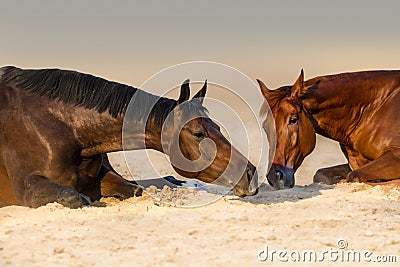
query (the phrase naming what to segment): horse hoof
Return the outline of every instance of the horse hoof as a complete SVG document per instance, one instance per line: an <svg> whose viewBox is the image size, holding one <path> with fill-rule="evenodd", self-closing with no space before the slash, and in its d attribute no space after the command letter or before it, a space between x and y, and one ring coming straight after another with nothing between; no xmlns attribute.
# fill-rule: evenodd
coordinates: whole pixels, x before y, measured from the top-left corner
<svg viewBox="0 0 400 267"><path fill-rule="evenodd" d="M142 196L143 190L143 188L141 186L137 185L137 186L134 190L134 194L133 192L134 196L135 196L137 197Z"/></svg>
<svg viewBox="0 0 400 267"><path fill-rule="evenodd" d="M84 202L80 195L79 194L75 189L66 187L68 188L66 188L61 189L58 193L57 202L61 204L66 207L73 209L78 208L83 206Z"/></svg>
<svg viewBox="0 0 400 267"><path fill-rule="evenodd" d="M92 203L91 199L87 196L81 193L79 193L79 194L82 199L83 205L86 206L90 206Z"/></svg>
<svg viewBox="0 0 400 267"><path fill-rule="evenodd" d="M168 182L173 184L177 186L183 186L185 183L185 181L177 180L175 177L171 176L166 176L162 178L168 181Z"/></svg>
<svg viewBox="0 0 400 267"><path fill-rule="evenodd" d="M321 183L329 185L333 185L338 183L344 179L340 176L335 176L331 177L331 176L325 174L323 171L319 170L318 170L314 176L313 178L313 182L316 183Z"/></svg>
<svg viewBox="0 0 400 267"><path fill-rule="evenodd" d="M361 173L357 171L352 171L347 175L346 180L348 182L363 182L363 180L361 176Z"/></svg>

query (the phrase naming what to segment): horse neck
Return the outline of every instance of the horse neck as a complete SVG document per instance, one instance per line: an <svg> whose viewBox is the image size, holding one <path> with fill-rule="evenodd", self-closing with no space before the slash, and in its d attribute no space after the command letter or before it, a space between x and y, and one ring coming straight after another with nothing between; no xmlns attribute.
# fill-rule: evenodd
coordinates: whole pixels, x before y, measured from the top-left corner
<svg viewBox="0 0 400 267"><path fill-rule="evenodd" d="M105 112L101 113L94 111L87 117L91 119L85 122L80 121L80 127L75 128L75 135L82 148L81 156L88 156L119 151L126 150L153 149L162 152L161 135L162 128L153 123L147 123L143 121L136 121L134 122L125 120L125 115L121 115L115 118ZM83 117L82 111L79 116Z"/></svg>
<svg viewBox="0 0 400 267"><path fill-rule="evenodd" d="M171 99L165 98L160 98L156 103L151 111L146 123L145 132L145 149L153 149L165 153L168 151L164 151L162 143L162 132L171 132L171 123L165 124L165 121L175 105L176 101ZM169 127L164 129L163 127Z"/></svg>
<svg viewBox="0 0 400 267"><path fill-rule="evenodd" d="M162 152L161 135L162 125L169 112L165 108L172 107L175 101L170 99L160 98L164 101L159 101L159 97L141 91L142 95L133 99L126 111L116 117L114 117L106 111L102 112L82 107L67 107L63 109L58 106L52 110L53 115L70 126L77 141L82 148L81 156L88 156L124 150L154 149Z"/></svg>
<svg viewBox="0 0 400 267"><path fill-rule="evenodd" d="M328 138L335 140L344 144L349 144L352 134L360 124L361 119L365 120L372 112L363 112L366 110L371 110L376 104L377 99L382 99L386 97L387 91L375 89L370 89L377 87L373 85L373 81L368 81L357 79L354 81L347 80L343 82L337 80L331 81L320 81L317 88L309 91L302 101L302 103L307 112L309 118L312 122L317 133Z"/></svg>
<svg viewBox="0 0 400 267"><path fill-rule="evenodd" d="M163 129L164 123L167 117L173 109L177 101L171 99L157 96L151 94L140 90L139 90L132 99L125 113L123 133L124 137L124 150L145 149L154 149L163 153L161 138L161 133Z"/></svg>
<svg viewBox="0 0 400 267"><path fill-rule="evenodd" d="M63 117L55 115L68 124L81 148L81 156L90 156L123 150L122 141L123 115L116 118L112 117L108 112L104 112L100 113L95 110L79 107L60 112L68 112L61 116Z"/></svg>

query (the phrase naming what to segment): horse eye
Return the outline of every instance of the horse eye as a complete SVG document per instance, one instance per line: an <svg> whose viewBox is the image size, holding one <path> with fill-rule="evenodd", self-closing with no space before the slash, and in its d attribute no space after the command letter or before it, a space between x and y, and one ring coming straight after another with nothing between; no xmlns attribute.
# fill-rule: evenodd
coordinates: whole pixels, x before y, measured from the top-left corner
<svg viewBox="0 0 400 267"><path fill-rule="evenodd" d="M298 122L298 118L296 117L291 117L289 120L289 125L292 125L297 123Z"/></svg>
<svg viewBox="0 0 400 267"><path fill-rule="evenodd" d="M205 136L205 132L196 132L192 134L194 135L194 136L198 138L204 138Z"/></svg>

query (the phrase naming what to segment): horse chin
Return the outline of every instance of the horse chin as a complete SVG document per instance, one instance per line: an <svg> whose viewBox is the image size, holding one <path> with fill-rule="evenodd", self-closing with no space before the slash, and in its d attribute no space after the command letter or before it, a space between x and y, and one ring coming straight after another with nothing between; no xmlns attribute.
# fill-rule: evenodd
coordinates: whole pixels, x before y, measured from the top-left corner
<svg viewBox="0 0 400 267"><path fill-rule="evenodd" d="M270 186L274 187L275 189L275 186L273 182L271 182L275 179L272 179L270 174L267 175L267 180Z"/></svg>
<svg viewBox="0 0 400 267"><path fill-rule="evenodd" d="M257 194L258 192L258 188L256 188L256 189L252 191L246 190L244 190L240 188L234 187L232 191L233 191L234 195L238 196L239 197L243 197L241 198L248 196L253 196Z"/></svg>

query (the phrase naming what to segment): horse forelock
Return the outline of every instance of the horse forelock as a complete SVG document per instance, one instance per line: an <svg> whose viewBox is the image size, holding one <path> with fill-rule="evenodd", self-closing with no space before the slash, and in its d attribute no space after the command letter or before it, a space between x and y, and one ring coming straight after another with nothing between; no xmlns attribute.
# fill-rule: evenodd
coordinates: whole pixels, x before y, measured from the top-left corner
<svg viewBox="0 0 400 267"><path fill-rule="evenodd" d="M278 106L281 101L291 95L291 87L289 86L284 86L277 89L273 90L270 91L268 96L262 105L260 109L259 115L262 117L268 114L268 111L271 110L277 106Z"/></svg>
<svg viewBox="0 0 400 267"><path fill-rule="evenodd" d="M185 112L192 114L193 113L198 113L198 114L203 116L207 116L208 112L207 108L203 106L201 102L197 99L193 99L189 101L187 101L187 105L185 105Z"/></svg>

